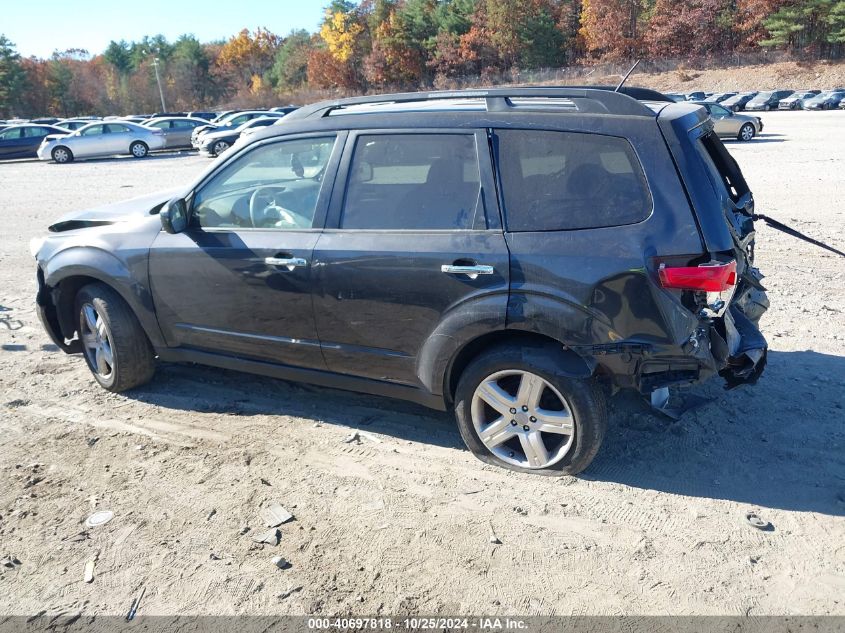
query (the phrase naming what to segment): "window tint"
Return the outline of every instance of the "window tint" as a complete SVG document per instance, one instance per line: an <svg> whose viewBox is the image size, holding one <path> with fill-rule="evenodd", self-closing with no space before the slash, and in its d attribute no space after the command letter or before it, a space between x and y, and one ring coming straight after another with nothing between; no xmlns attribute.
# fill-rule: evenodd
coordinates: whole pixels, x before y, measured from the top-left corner
<svg viewBox="0 0 845 633"><path fill-rule="evenodd" d="M50 132L49 128L39 127L29 127L25 129L25 136L30 138L39 137L43 137L49 134Z"/></svg>
<svg viewBox="0 0 845 633"><path fill-rule="evenodd" d="M198 123L192 121L180 120L172 120L172 127L175 129L192 129L198 125Z"/></svg>
<svg viewBox="0 0 845 633"><path fill-rule="evenodd" d="M467 229L473 227L480 189L479 168L474 136L442 134L398 134L394 135L363 135L357 139L350 169L340 227L350 229Z"/></svg>
<svg viewBox="0 0 845 633"><path fill-rule="evenodd" d="M164 130L166 129L170 129L171 125L171 122L167 120L163 121L159 121L149 124L148 127L152 128L156 128Z"/></svg>
<svg viewBox="0 0 845 633"><path fill-rule="evenodd" d="M124 125L118 124L108 124L106 127L106 132L111 133L126 133L131 131L131 129Z"/></svg>
<svg viewBox="0 0 845 633"><path fill-rule="evenodd" d="M222 170L196 193L193 203L193 223L203 227L214 227L284 229L311 228L325 169L335 142L334 136L325 138L289 140L259 147L242 156Z"/></svg>
<svg viewBox="0 0 845 633"><path fill-rule="evenodd" d="M651 199L641 166L629 143L621 138L592 134L545 131L499 130L496 134L498 167L500 175L508 231L534 231L567 230L623 225L643 221L651 211Z"/></svg>
<svg viewBox="0 0 845 633"><path fill-rule="evenodd" d="M730 112L725 108L718 105L714 105L710 107L711 113L714 117L725 117L730 116Z"/></svg>

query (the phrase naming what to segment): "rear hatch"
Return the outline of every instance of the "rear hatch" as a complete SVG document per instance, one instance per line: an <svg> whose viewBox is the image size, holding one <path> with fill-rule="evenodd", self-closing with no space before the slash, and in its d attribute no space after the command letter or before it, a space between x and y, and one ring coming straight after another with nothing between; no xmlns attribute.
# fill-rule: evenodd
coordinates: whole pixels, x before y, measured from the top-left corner
<svg viewBox="0 0 845 633"><path fill-rule="evenodd" d="M661 130L672 153L681 176L697 221L706 253L702 261L694 262L700 267L716 266L725 271L725 286L718 292L707 290L691 291L688 303L708 326L711 351L729 387L756 382L765 367L767 344L757 325L769 302L761 282L762 275L754 265L755 230L753 221L754 199L740 168L713 130L713 123L703 108L678 105L665 108L658 117Z"/></svg>

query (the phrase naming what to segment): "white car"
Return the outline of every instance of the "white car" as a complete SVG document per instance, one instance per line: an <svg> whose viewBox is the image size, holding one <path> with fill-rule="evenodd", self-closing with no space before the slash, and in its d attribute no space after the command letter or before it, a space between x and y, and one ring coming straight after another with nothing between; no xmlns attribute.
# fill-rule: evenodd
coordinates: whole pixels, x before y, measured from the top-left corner
<svg viewBox="0 0 845 633"><path fill-rule="evenodd" d="M166 141L162 130L148 128L125 121L109 121L107 122L95 122L85 126L68 135L50 135L45 138L37 152L38 158L47 161L52 160L58 163L66 163L78 158L85 158L109 156L120 154L128 154L137 158L144 158L150 151L164 149Z"/></svg>

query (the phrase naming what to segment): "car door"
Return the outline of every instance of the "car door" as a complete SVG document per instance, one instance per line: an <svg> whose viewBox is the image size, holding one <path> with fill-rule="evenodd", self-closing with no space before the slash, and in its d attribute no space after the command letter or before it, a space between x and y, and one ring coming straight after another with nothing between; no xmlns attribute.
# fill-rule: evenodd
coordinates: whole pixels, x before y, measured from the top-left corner
<svg viewBox="0 0 845 633"><path fill-rule="evenodd" d="M712 104L707 106L708 111L709 111L714 122L714 128L718 136L735 136L738 132L737 120L730 111L718 104Z"/></svg>
<svg viewBox="0 0 845 633"><path fill-rule="evenodd" d="M458 332L448 324L484 322L504 325L507 303L509 272L508 255L498 213L486 135L485 131L448 130L351 131L337 180L345 188L335 187L328 223L314 250L314 304L317 329L328 368L338 373L418 385L421 374L417 370L421 350L437 331L454 340ZM437 393L441 385L429 385Z"/></svg>
<svg viewBox="0 0 845 633"><path fill-rule="evenodd" d="M190 141L193 130L198 124L192 121L178 120L172 120L166 146L169 148L174 148L190 146Z"/></svg>
<svg viewBox="0 0 845 633"><path fill-rule="evenodd" d="M25 143L25 128L21 127L14 127L4 130L0 135L0 157L5 158L16 158L24 151Z"/></svg>
<svg viewBox="0 0 845 633"><path fill-rule="evenodd" d="M109 153L120 154L128 154L131 143L137 135L132 129L125 125L116 123L110 123L105 126L107 133L105 136L106 143L105 145L108 149Z"/></svg>
<svg viewBox="0 0 845 633"><path fill-rule="evenodd" d="M151 123L145 127L160 129L165 142L164 148L168 148L172 147L171 135L176 131L172 129L173 121L171 120L162 120Z"/></svg>
<svg viewBox="0 0 845 633"><path fill-rule="evenodd" d="M93 156L101 155L103 152L103 145L105 130L105 124L96 124L81 129L78 136L73 136L71 141L68 142L71 150L76 157Z"/></svg>
<svg viewBox="0 0 845 633"><path fill-rule="evenodd" d="M177 234L160 233L151 247L149 263L152 296L162 332L168 345L309 368L325 368L315 328L311 299L312 251L324 222L330 187L338 163L344 134L328 133L265 140L238 153L205 179L188 198L192 213L188 230Z"/></svg>

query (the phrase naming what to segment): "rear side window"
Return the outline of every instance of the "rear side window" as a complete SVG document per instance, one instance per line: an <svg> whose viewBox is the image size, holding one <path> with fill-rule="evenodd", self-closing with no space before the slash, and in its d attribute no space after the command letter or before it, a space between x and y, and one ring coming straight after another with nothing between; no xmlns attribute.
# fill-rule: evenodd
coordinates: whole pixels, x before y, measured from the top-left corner
<svg viewBox="0 0 845 633"><path fill-rule="evenodd" d="M357 139L350 167L341 221L341 229L422 230L468 229L473 227L476 211L479 201L480 179L475 137L470 134L387 134L383 135L362 135Z"/></svg>
<svg viewBox="0 0 845 633"><path fill-rule="evenodd" d="M513 232L571 230L615 226L643 221L651 213L652 201L642 169L633 149L625 139L595 134L531 130L497 130L496 135L496 153L506 220L507 230Z"/></svg>
<svg viewBox="0 0 845 633"><path fill-rule="evenodd" d="M713 130L699 138L699 147L705 162L715 182L721 182L733 202L737 202L750 190L738 165Z"/></svg>

